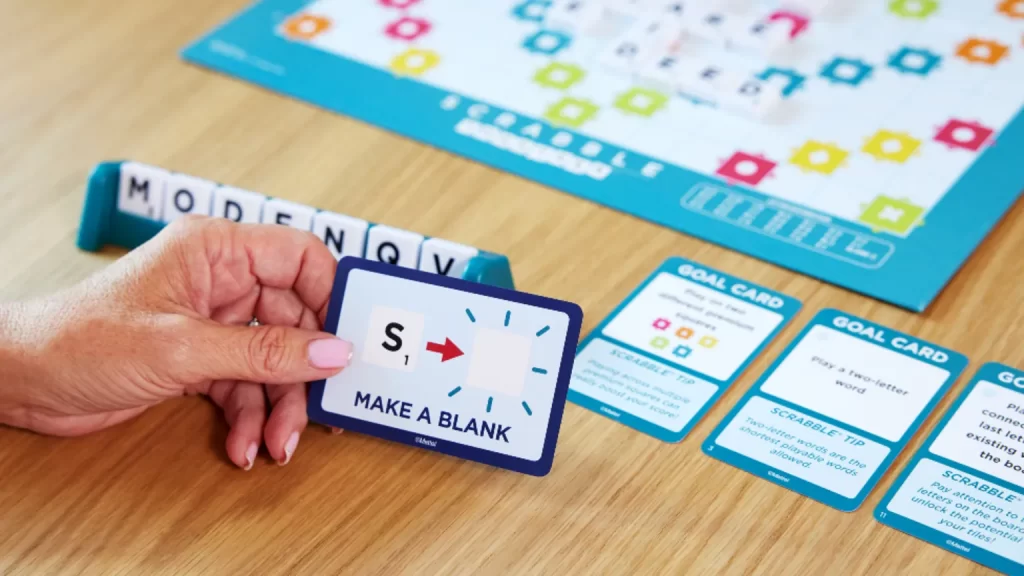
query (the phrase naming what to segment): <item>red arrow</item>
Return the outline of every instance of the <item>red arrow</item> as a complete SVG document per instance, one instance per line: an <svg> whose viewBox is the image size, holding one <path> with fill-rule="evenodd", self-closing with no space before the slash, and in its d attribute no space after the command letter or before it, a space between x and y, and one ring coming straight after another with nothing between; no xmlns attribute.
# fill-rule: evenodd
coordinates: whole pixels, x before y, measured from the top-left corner
<svg viewBox="0 0 1024 576"><path fill-rule="evenodd" d="M427 351L439 353L441 354L441 362L445 362L463 355L464 353L456 344L446 337L444 344L428 342L426 346Z"/></svg>

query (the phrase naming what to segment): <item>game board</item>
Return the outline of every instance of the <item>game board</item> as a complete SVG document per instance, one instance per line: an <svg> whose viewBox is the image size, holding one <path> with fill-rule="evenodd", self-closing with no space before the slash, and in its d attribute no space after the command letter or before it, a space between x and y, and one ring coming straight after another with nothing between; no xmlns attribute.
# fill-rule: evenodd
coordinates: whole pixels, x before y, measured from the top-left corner
<svg viewBox="0 0 1024 576"><path fill-rule="evenodd" d="M680 0L261 0L183 51L187 60L520 175L564 191L918 312L926 308L1021 194L1024 181L1024 0L978 1Z"/></svg>

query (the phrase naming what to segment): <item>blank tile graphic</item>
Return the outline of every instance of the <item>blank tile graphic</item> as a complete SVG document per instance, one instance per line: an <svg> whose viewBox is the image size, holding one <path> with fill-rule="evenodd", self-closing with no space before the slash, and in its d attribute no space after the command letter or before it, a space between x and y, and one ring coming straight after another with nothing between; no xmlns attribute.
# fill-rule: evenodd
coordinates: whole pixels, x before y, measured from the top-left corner
<svg viewBox="0 0 1024 576"><path fill-rule="evenodd" d="M532 343L529 338L503 330L479 328L474 339L466 384L470 388L476 388L515 397L521 396L525 383L525 379L530 368L529 361Z"/></svg>

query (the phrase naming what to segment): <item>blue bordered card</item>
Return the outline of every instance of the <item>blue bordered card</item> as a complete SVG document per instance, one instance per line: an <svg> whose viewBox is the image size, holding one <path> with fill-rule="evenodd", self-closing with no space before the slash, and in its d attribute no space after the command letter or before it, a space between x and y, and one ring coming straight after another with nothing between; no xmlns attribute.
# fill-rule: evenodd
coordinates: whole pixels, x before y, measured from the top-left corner
<svg viewBox="0 0 1024 576"><path fill-rule="evenodd" d="M312 384L308 411L312 421L531 475L545 476L552 467L583 311L573 303L358 258L346 257L340 260L324 330L354 343L353 359L339 375Z"/></svg>
<svg viewBox="0 0 1024 576"><path fill-rule="evenodd" d="M955 381L968 362L963 355L838 310L827 309L818 313L776 362L743 397L704 443L705 454L837 509L850 512L859 508L889 467Z"/></svg>
<svg viewBox="0 0 1024 576"><path fill-rule="evenodd" d="M800 309L800 302L794 298L677 256L666 260L579 345L568 400L666 442L680 442L744 370Z"/></svg>

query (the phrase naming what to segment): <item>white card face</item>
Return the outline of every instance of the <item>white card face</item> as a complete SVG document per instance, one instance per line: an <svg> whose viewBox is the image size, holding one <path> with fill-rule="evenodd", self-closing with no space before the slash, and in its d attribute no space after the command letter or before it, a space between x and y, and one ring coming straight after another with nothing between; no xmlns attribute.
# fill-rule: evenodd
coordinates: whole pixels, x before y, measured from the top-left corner
<svg viewBox="0 0 1024 576"><path fill-rule="evenodd" d="M475 248L436 238L432 238L425 241L422 246L419 269L430 272L452 277L461 277L470 259L478 255L479 251Z"/></svg>
<svg viewBox="0 0 1024 576"><path fill-rule="evenodd" d="M864 501L967 364L966 356L837 310L821 310L783 354L747 393L710 436L703 448L706 454L764 479L845 512L855 511Z"/></svg>
<svg viewBox="0 0 1024 576"><path fill-rule="evenodd" d="M241 223L261 223L263 205L267 199L263 196L252 192L230 187L219 187L214 192L214 198L211 216L220 218L224 218Z"/></svg>
<svg viewBox="0 0 1024 576"><path fill-rule="evenodd" d="M365 259L388 263L408 268L417 268L420 260L420 248L424 240L423 236L412 232L384 226L375 226L369 229Z"/></svg>
<svg viewBox="0 0 1024 576"><path fill-rule="evenodd" d="M188 214L193 214L209 216L211 213L214 190L218 187L216 183L206 180L182 174L172 174L169 179L166 190L162 221L170 223Z"/></svg>
<svg viewBox="0 0 1024 576"><path fill-rule="evenodd" d="M261 221L266 224L279 224L311 232L315 212L314 208L276 198L267 201L263 208Z"/></svg>
<svg viewBox="0 0 1024 576"><path fill-rule="evenodd" d="M548 436L548 423L555 407L556 385L570 329L570 317L566 313L356 268L348 274L335 334L353 343L357 354L343 373L327 380L319 406L328 413L384 425L432 438L533 461L541 459Z"/></svg>
<svg viewBox="0 0 1024 576"><path fill-rule="evenodd" d="M863 340L823 325L814 326L763 384L762 391L893 442L899 441L950 377L949 371Z"/></svg>
<svg viewBox="0 0 1024 576"><path fill-rule="evenodd" d="M159 168L132 162L121 164L118 203L118 211L153 220L161 220L166 184L170 177L168 172Z"/></svg>
<svg viewBox="0 0 1024 576"><path fill-rule="evenodd" d="M1018 486L1024 485L1024 423L1024 392L1015 390L989 382L981 381L975 387L933 442L930 452Z"/></svg>
<svg viewBox="0 0 1024 576"><path fill-rule="evenodd" d="M604 335L699 373L721 381L729 380L785 319L781 314L666 272L659 275L622 310L603 330Z"/></svg>
<svg viewBox="0 0 1024 576"><path fill-rule="evenodd" d="M314 216L313 231L314 235L323 240L335 258L340 260L344 256L363 257L369 225L367 221L347 216L329 212L319 212Z"/></svg>

